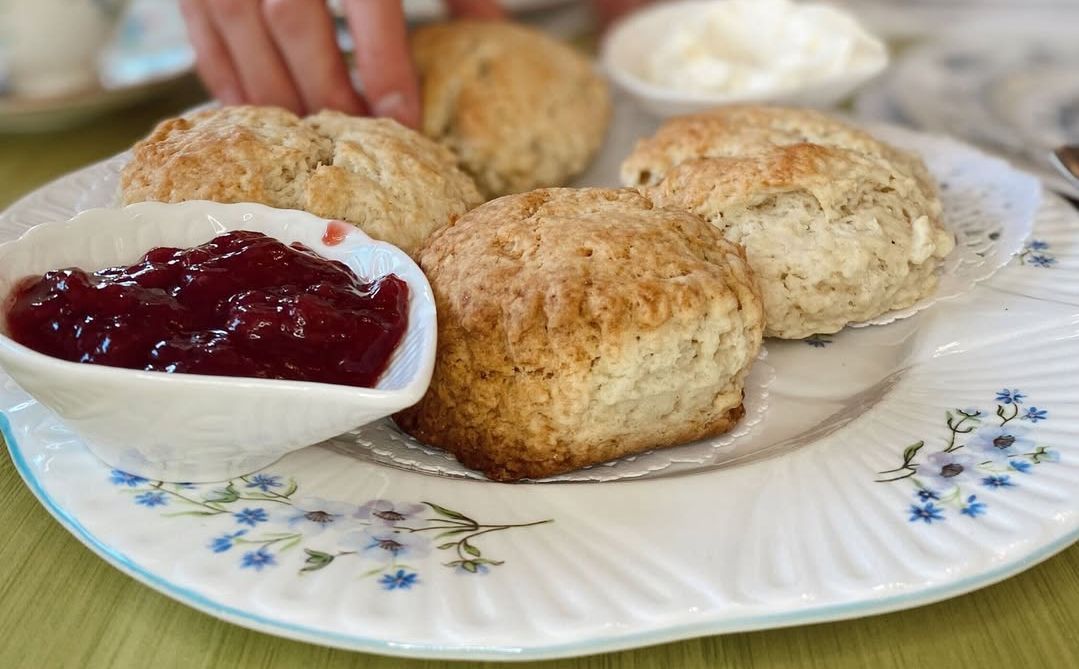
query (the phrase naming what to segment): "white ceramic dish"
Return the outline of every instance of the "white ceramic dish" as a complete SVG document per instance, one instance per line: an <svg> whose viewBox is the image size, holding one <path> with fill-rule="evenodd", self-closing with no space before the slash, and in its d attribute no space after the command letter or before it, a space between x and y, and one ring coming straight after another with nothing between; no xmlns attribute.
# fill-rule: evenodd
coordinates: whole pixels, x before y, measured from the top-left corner
<svg viewBox="0 0 1079 669"><path fill-rule="evenodd" d="M173 0L133 0L116 36L101 58L99 64L99 84L87 90L46 98L30 98L9 94L0 94L0 132L42 132L75 125L109 111L125 107L163 93L194 70L194 54L187 41L177 2Z"/></svg>
<svg viewBox="0 0 1079 669"><path fill-rule="evenodd" d="M601 51L601 63L614 82L636 99L642 107L661 117L697 112L723 104L758 102L823 107L834 105L848 96L857 88L884 70L888 62L888 53L882 42L870 35L850 16L839 10L826 5L797 6L797 12L813 12L815 20L805 22L821 33L819 37L823 42L835 36L837 31L852 42L852 49L857 55L845 70L815 80L778 82L772 87L748 92L728 93L682 90L654 82L649 75L650 60L672 33L700 24L719 4L713 0L683 0L678 2L664 3L636 12L616 25L605 39ZM737 32L748 35L758 35L765 31L775 31L780 22L791 20L790 16L777 14L767 18L777 25L747 25Z"/></svg>
<svg viewBox="0 0 1079 669"><path fill-rule="evenodd" d="M509 485L463 479L446 459L435 460L392 439L385 422L288 455L264 471L217 485L171 485L108 468L50 411L0 376L0 423L16 467L43 504L65 527L110 563L150 586L212 615L265 632L343 648L414 657L519 660L590 654L697 636L863 616L942 600L1006 578L1065 548L1079 537L1079 387L1079 223L1079 213L1052 196L1037 209L1033 236L1015 260L982 283L898 322L800 341L766 343L772 371L762 418L728 444L693 444L586 470L570 481ZM945 207L991 224L980 238L988 246L1025 222L1012 213L1018 203L982 198L986 192L1019 193L1002 164L958 143L916 135L950 183ZM79 207L101 206L114 198L121 157L70 175L23 199L0 218L0 239L14 238L36 222L69 218ZM616 183L618 162L643 129L635 110L622 104L603 155L581 184ZM1017 449L975 461L1014 412ZM961 478L940 476L959 409L971 415L951 445Z"/></svg>
<svg viewBox="0 0 1079 669"><path fill-rule="evenodd" d="M352 226L341 243L328 247L322 240L328 222L306 213L249 204L224 204L196 201L176 205L150 202L117 209L89 209L69 221L41 223L13 241L0 245L0 295L7 295L17 279L72 265L90 270L134 262L149 248L164 246L186 248L202 243L225 231L242 229L263 232L286 243L299 241L326 257L346 263L362 278L371 279L393 272L406 281L410 289L409 326L377 388L362 388L315 383L149 372L67 362L40 354L0 334L0 365L26 392L57 413L99 458L113 466L145 477L170 481L221 481L268 466L286 453L324 440L393 413L418 401L429 384L434 361L435 311L430 288L420 269L397 247L371 239Z"/></svg>

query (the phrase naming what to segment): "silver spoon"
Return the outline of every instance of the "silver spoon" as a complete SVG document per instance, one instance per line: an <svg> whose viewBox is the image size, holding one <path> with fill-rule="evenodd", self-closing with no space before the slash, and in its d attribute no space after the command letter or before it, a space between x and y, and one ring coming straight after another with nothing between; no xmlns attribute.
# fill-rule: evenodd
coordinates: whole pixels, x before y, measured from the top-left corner
<svg viewBox="0 0 1079 669"><path fill-rule="evenodd" d="M1079 145L1067 145L1056 148L1050 155L1050 161L1056 168L1068 181L1075 188L1079 189Z"/></svg>

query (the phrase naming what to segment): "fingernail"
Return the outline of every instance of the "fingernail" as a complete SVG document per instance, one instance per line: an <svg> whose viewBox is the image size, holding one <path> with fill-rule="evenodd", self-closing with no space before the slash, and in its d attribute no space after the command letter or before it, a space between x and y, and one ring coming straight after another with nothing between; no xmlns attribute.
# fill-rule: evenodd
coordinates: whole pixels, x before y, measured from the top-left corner
<svg viewBox="0 0 1079 669"><path fill-rule="evenodd" d="M375 116L382 117L390 117L405 125L414 126L416 122L415 116L403 94L395 91L387 94L372 102L372 111Z"/></svg>

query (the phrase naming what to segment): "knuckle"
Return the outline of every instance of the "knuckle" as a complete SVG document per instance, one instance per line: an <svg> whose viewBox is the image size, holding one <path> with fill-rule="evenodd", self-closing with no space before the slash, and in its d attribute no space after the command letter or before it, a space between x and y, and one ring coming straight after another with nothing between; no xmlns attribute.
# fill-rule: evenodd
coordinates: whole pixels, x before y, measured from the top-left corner
<svg viewBox="0 0 1079 669"><path fill-rule="evenodd" d="M290 31L298 29L310 13L320 11L319 3L314 3L308 0L263 0L261 4L261 11L264 19L277 31Z"/></svg>

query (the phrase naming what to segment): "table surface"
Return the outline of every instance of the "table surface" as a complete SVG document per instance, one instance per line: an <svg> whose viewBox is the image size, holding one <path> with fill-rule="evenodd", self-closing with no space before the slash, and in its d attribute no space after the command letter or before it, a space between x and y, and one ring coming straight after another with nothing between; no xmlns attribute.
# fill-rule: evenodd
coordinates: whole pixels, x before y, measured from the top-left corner
<svg viewBox="0 0 1079 669"><path fill-rule="evenodd" d="M324 648L269 636L225 623L180 604L144 586L99 559L54 521L24 486L5 451L0 458L0 527L7 534L0 547L0 667L190 667L213 666L242 667L301 666L308 667L425 668L462 666L458 663L387 658ZM1079 666L1079 544L1020 575L993 586L942 603L888 615L794 628L712 637L599 656L537 663L533 666L657 668L676 667L849 667ZM195 81L186 81L164 97L72 129L37 135L0 135L0 208L55 177L122 150L150 130L154 122L204 99Z"/></svg>

